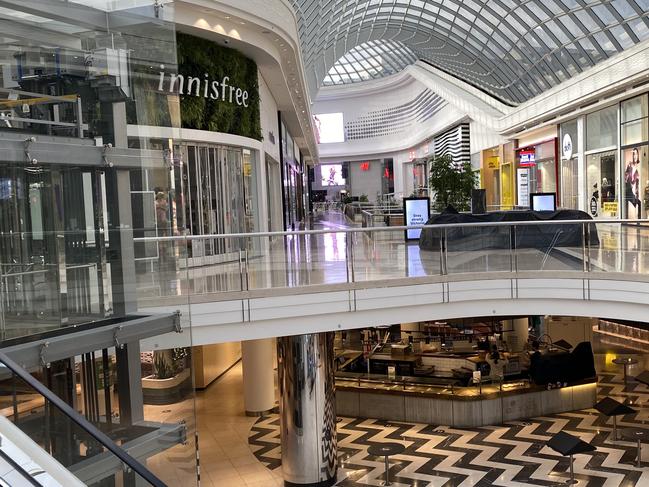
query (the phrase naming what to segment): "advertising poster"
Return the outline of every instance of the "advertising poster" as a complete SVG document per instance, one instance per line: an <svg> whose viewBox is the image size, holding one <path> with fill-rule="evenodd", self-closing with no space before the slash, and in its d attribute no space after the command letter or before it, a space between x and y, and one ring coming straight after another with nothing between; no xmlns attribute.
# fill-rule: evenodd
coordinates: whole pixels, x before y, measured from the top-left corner
<svg viewBox="0 0 649 487"><path fill-rule="evenodd" d="M408 226L422 225L426 224L430 216L430 210L429 199L427 198L404 198L404 203L405 225ZM418 240L421 234L421 229L408 229L405 233L405 240Z"/></svg>
<svg viewBox="0 0 649 487"><path fill-rule="evenodd" d="M518 204L519 207L529 207L530 203L529 200L529 170L525 168L518 168L517 172Z"/></svg>
<svg viewBox="0 0 649 487"><path fill-rule="evenodd" d="M624 151L625 170L624 173L624 202L626 215L623 215L628 219L641 219L641 206L642 208L640 187L641 183L641 154L640 149L636 147Z"/></svg>

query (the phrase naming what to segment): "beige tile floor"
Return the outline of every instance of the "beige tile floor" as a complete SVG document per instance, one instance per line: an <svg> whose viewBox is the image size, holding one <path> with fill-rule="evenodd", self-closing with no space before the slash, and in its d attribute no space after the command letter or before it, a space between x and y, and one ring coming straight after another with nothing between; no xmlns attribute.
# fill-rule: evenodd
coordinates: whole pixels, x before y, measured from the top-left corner
<svg viewBox="0 0 649 487"><path fill-rule="evenodd" d="M257 418L247 417L244 412L242 370L240 362L215 383L211 384L206 390L197 392L196 401L199 441L201 476L201 487L263 487L284 486L281 474L272 472L262 465L253 454L248 445L248 434Z"/></svg>

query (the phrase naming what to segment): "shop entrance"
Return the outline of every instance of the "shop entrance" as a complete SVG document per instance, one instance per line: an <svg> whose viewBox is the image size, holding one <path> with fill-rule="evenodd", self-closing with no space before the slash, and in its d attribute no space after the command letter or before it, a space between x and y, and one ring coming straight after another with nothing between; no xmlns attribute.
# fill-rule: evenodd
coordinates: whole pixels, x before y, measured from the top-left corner
<svg viewBox="0 0 649 487"><path fill-rule="evenodd" d="M187 163L180 166L185 218L185 223L191 235L225 234L254 232L256 227L257 208L256 175L251 153L240 148L222 146L186 144L181 146L182 157ZM203 265L238 258L239 251L244 251L249 244L242 239L214 239L191 241L188 248L189 265Z"/></svg>

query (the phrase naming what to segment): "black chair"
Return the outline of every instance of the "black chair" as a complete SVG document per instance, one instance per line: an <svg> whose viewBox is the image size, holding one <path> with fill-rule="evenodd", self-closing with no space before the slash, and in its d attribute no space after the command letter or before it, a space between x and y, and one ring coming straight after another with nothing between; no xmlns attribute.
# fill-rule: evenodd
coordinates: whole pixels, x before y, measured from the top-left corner
<svg viewBox="0 0 649 487"><path fill-rule="evenodd" d="M606 397L597 403L594 408L602 414L608 417L613 417L613 441L617 441L617 422L616 420L617 416L635 413L636 411L632 408L616 400L609 397Z"/></svg>
<svg viewBox="0 0 649 487"><path fill-rule="evenodd" d="M596 450L596 447L591 444L584 441L573 435L564 432L560 432L555 435L547 442L547 446L564 456L569 456L570 462L569 466L570 474L570 478L566 482L566 484L571 485L577 483L574 477L573 460L573 455L591 452Z"/></svg>

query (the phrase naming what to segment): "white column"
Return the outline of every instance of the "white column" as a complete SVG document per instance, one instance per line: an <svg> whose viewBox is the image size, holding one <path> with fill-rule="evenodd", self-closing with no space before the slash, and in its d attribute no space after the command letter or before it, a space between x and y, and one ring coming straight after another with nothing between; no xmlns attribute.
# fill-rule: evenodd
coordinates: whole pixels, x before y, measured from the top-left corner
<svg viewBox="0 0 649 487"><path fill-rule="evenodd" d="M275 407L274 374L274 350L275 346L274 339L265 339L242 341L241 345L242 355L244 398L245 413L250 416L257 416L270 411Z"/></svg>
<svg viewBox="0 0 649 487"><path fill-rule="evenodd" d="M512 319L512 325L514 333L517 339L515 342L517 345L517 350L511 350L517 352L522 351L524 344L528 341L529 335L529 329L528 327L529 321L527 317L523 318Z"/></svg>

